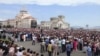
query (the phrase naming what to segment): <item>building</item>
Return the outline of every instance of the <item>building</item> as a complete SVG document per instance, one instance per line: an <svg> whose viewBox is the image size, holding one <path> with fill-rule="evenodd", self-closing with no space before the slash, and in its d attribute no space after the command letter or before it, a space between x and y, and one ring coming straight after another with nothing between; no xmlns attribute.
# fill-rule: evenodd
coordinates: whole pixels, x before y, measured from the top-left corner
<svg viewBox="0 0 100 56"><path fill-rule="evenodd" d="M2 21L0 21L0 29L2 26Z"/></svg>
<svg viewBox="0 0 100 56"><path fill-rule="evenodd" d="M50 21L41 21L41 23L40 27L43 28L52 29L56 28L61 29L68 29L70 27L69 23L65 22L64 23L64 19L65 17L61 15L57 16L59 17L52 17L51 16Z"/></svg>
<svg viewBox="0 0 100 56"><path fill-rule="evenodd" d="M5 21L2 21L2 26L10 26L16 28L36 28L37 26L37 20L29 14L27 10L24 9L20 10L19 15L18 13L14 19L9 19Z"/></svg>

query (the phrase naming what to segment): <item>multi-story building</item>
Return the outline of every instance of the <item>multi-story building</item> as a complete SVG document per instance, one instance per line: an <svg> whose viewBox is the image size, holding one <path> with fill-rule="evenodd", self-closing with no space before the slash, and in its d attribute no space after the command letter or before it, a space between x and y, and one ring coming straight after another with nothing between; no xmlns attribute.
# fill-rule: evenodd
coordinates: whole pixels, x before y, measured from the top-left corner
<svg viewBox="0 0 100 56"><path fill-rule="evenodd" d="M24 10L26 9L21 9L23 10L20 10L20 13L16 15L17 16L13 19L9 19L5 21L2 21L2 26L8 26L9 25L14 27L15 28L36 28L37 27L37 23L36 19L31 16L28 12L29 11Z"/></svg>
<svg viewBox="0 0 100 56"><path fill-rule="evenodd" d="M3 27L10 26L10 27L19 28L36 28L37 26L37 20L29 14L27 10L23 9L21 10L20 11L15 17L16 18L6 20L4 21L0 21L0 25ZM69 23L65 22L64 19L65 17L61 15L57 16L59 17L52 17L51 16L50 21L41 21L41 24L37 27L43 28L52 29L56 28L61 29L66 29L70 27Z"/></svg>

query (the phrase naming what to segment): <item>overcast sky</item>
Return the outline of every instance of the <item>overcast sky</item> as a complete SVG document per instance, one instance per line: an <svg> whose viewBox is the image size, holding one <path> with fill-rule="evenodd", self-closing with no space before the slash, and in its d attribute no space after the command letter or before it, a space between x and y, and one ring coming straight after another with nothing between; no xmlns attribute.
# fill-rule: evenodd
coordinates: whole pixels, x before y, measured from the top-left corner
<svg viewBox="0 0 100 56"><path fill-rule="evenodd" d="M0 0L0 20L5 20L11 18L13 18L19 13L20 9L24 6L29 13L35 18L36 18L38 22L46 20L47 22L50 18L51 17L57 17L59 15L64 15L65 17L65 21L69 23L70 23L71 26L80 26L85 27L86 23L87 24L91 27L98 26L100 26L100 0Z"/></svg>

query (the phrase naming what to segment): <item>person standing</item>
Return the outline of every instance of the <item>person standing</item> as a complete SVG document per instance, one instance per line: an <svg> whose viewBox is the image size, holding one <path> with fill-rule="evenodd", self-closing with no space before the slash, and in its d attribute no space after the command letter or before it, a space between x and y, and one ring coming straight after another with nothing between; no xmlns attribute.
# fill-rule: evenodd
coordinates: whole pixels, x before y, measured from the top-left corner
<svg viewBox="0 0 100 56"><path fill-rule="evenodd" d="M47 38L46 37L45 44L45 48L46 50L44 51L47 51L47 48L49 43L49 39Z"/></svg>
<svg viewBox="0 0 100 56"><path fill-rule="evenodd" d="M53 56L57 56L58 50L58 46L56 42L54 45L53 43Z"/></svg>
<svg viewBox="0 0 100 56"><path fill-rule="evenodd" d="M48 56L52 56L53 47L51 43L52 42L49 42L48 46L47 50L48 48Z"/></svg>
<svg viewBox="0 0 100 56"><path fill-rule="evenodd" d="M45 52L45 44L44 39L40 45L41 47L40 51L41 49L41 53Z"/></svg>
<svg viewBox="0 0 100 56"><path fill-rule="evenodd" d="M27 35L23 34L22 38L25 43L26 40L26 36Z"/></svg>
<svg viewBox="0 0 100 56"><path fill-rule="evenodd" d="M36 40L36 36L34 35L33 34L32 41L32 45L35 45Z"/></svg>
<svg viewBox="0 0 100 56"><path fill-rule="evenodd" d="M67 56L71 56L71 44L68 40L66 43L66 52Z"/></svg>
<svg viewBox="0 0 100 56"><path fill-rule="evenodd" d="M73 47L75 51L77 51L78 43L76 38L73 43Z"/></svg>
<svg viewBox="0 0 100 56"><path fill-rule="evenodd" d="M79 50L82 51L83 49L83 41L84 40L80 39L79 44Z"/></svg>
<svg viewBox="0 0 100 56"><path fill-rule="evenodd" d="M87 48L87 56L92 56L92 50L90 45L88 45Z"/></svg>
<svg viewBox="0 0 100 56"><path fill-rule="evenodd" d="M62 42L62 53L65 52L65 45L66 41L63 37Z"/></svg>
<svg viewBox="0 0 100 56"><path fill-rule="evenodd" d="M62 50L60 49L62 48L61 43L61 39L59 39L58 42L58 51L60 54Z"/></svg>

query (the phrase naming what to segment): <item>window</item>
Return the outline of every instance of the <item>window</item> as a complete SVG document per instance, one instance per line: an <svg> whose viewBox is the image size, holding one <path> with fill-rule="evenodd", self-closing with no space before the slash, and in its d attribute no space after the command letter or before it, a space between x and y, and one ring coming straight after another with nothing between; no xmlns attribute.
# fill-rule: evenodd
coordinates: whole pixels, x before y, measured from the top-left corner
<svg viewBox="0 0 100 56"><path fill-rule="evenodd" d="M36 28L37 26L37 22L33 20L31 22L31 28Z"/></svg>

